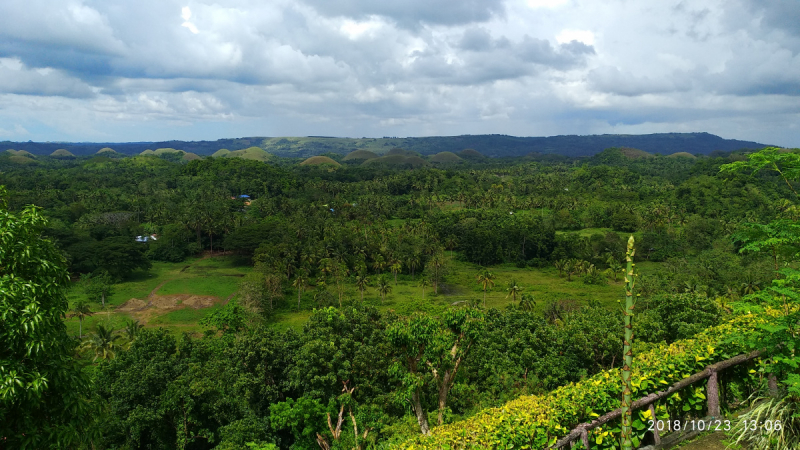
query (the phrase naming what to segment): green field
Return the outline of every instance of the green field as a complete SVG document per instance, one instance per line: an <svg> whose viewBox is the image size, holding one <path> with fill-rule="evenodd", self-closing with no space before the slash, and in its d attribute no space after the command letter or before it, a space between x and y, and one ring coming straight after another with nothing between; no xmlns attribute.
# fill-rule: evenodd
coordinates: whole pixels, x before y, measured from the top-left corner
<svg viewBox="0 0 800 450"><path fill-rule="evenodd" d="M122 327L125 320L136 319L150 327L163 327L177 331L200 332L204 329L197 323L208 313L221 307L222 303L235 297L239 281L251 268L244 266L237 266L232 258L225 256L214 256L205 258L192 258L180 263L155 262L149 270L137 272L129 279L115 285L113 293L107 300L107 306L104 310L99 303L92 303L92 309L96 314L84 320L83 333L94 330L98 323L118 329ZM214 305L201 308L181 307L182 300L177 300L178 306L170 309L154 308L146 308L141 311L121 311L117 309L133 298L146 302L152 298L151 294L157 298L167 296L191 296L216 297ZM79 283L75 283L73 287L68 293L70 305L87 299L80 289ZM69 333L77 335L79 329L78 318L68 318L66 322Z"/></svg>
<svg viewBox="0 0 800 450"><path fill-rule="evenodd" d="M234 299L242 278L252 269L248 266L236 265L234 258L229 256L215 256L204 258L195 258L179 263L154 263L149 271L137 273L130 279L115 285L106 310L96 303L92 305L96 314L84 320L83 333L91 332L99 323L119 330L127 319L137 319L148 327L163 327L176 332L201 333L205 328L197 323L209 313L218 309L228 300ZM586 285L579 276L573 276L571 282L560 276L555 268L518 268L511 263L487 268L495 275L494 286L486 291L486 308L504 308L513 302L507 295L506 288L511 280L516 280L525 293L534 295L536 309L541 310L552 301L571 300L581 305L595 300L608 307L613 307L624 295L622 280L604 285ZM378 277L370 276L370 287L364 292L364 302L381 310L407 314L423 310L431 311L440 310L456 302L484 301L484 292L474 277L481 268L449 256L448 273L437 294L431 286L426 287L423 300L423 290L419 285L420 275L399 274L396 286L392 274L387 273L393 289L384 302L375 287ZM315 307L321 306L314 301L312 286L302 294L301 306L298 311L296 290L290 288L284 292L284 299L272 317L274 326L279 329L301 329ZM178 297L175 308L148 307L138 311L123 311L118 309L131 299L146 301L153 298L167 298ZM214 297L213 305L196 308L182 306L180 299L189 296ZM343 305L360 301L360 294L351 278L344 285ZM68 294L71 305L86 298L77 285ZM647 274L657 268L657 263L643 262L638 265L641 273ZM70 317L66 322L70 334L78 334L78 320ZM339 304L334 282L329 281L329 289L334 299L333 304Z"/></svg>

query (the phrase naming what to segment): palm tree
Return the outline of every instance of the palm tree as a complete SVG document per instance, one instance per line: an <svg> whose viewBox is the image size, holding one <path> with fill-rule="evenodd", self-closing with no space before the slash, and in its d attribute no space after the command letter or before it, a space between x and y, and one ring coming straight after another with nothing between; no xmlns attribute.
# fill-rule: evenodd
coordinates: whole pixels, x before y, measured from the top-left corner
<svg viewBox="0 0 800 450"><path fill-rule="evenodd" d="M494 283L495 275L491 272L485 269L476 275L477 282L482 285L483 290L484 294L483 299L483 303L484 309L486 306L485 302L486 298L486 293L487 289L493 287Z"/></svg>
<svg viewBox="0 0 800 450"><path fill-rule="evenodd" d="M382 302L385 301L387 295L391 292L392 288L387 279L385 275L380 277L377 287L380 294L382 298Z"/></svg>
<svg viewBox="0 0 800 450"><path fill-rule="evenodd" d="M571 275L581 272L582 268L582 261L573 258L566 261L565 263L564 270L567 276L568 281L571 281Z"/></svg>
<svg viewBox="0 0 800 450"><path fill-rule="evenodd" d="M554 262L554 265L556 269L557 269L559 273L559 277L563 276L563 273L566 267L566 260L564 259L559 259Z"/></svg>
<svg viewBox="0 0 800 450"><path fill-rule="evenodd" d="M125 327L123 331L130 342L133 342L138 335L140 330L144 327L140 324L138 320L129 320L125 322Z"/></svg>
<svg viewBox="0 0 800 450"><path fill-rule="evenodd" d="M521 294L522 287L518 285L517 281L512 279L509 284L508 288L506 290L508 293L506 297L507 300L510 296L513 299L511 300L517 302L517 296Z"/></svg>
<svg viewBox="0 0 800 450"><path fill-rule="evenodd" d="M519 304L520 309L527 311L533 311L534 307L536 306L536 302L534 296L530 294L526 294L522 293Z"/></svg>
<svg viewBox="0 0 800 450"><path fill-rule="evenodd" d="M397 279L398 271L399 273L402 269L402 263L398 260L394 260L390 268L394 276L395 283L395 287L397 284Z"/></svg>
<svg viewBox="0 0 800 450"><path fill-rule="evenodd" d="M93 349L95 356L94 361L98 358L106 359L110 357L113 358L115 355L116 346L115 342L119 337L113 328L106 328L102 325L98 325L95 333L91 336L89 340L85 341L82 347Z"/></svg>
<svg viewBox="0 0 800 450"><path fill-rule="evenodd" d="M444 243L445 247L451 252L451 259L453 256L453 250L459 245L459 241L457 239L454 235L450 235L445 239Z"/></svg>
<svg viewBox="0 0 800 450"><path fill-rule="evenodd" d="M753 277L748 276L745 281L745 282L741 284L741 289L742 295L752 294L760 290L760 285L761 283L752 278Z"/></svg>
<svg viewBox="0 0 800 450"><path fill-rule="evenodd" d="M297 288L298 294L298 311L300 308L301 300L301 296L303 291L308 284L308 280L305 274L299 273L295 279L292 284L293 287Z"/></svg>
<svg viewBox="0 0 800 450"><path fill-rule="evenodd" d="M422 298L424 301L424 296L425 288L426 286L430 286L430 284L428 280L426 278L422 277L418 285L422 288Z"/></svg>
<svg viewBox="0 0 800 450"><path fill-rule="evenodd" d="M79 320L79 339L82 339L82 323L85 318L94 314L90 309L89 305L85 302L78 302L73 308L70 313L68 317L77 317Z"/></svg>
<svg viewBox="0 0 800 450"><path fill-rule="evenodd" d="M360 292L361 300L363 302L364 291L369 284L369 280L366 276L362 275L358 275L360 276L356 276L356 283L355 283L358 288Z"/></svg>
<svg viewBox="0 0 800 450"><path fill-rule="evenodd" d="M385 268L387 264L384 259L382 255L378 255L375 259L372 266L374 270L378 272L382 272Z"/></svg>
<svg viewBox="0 0 800 450"><path fill-rule="evenodd" d="M625 268L620 262L612 258L607 261L609 267L609 271L613 276L614 282L617 282L617 274L624 274Z"/></svg>
<svg viewBox="0 0 800 450"><path fill-rule="evenodd" d="M419 267L419 260L418 256L415 251L415 253L413 256L409 256L406 261L406 265L412 272L412 281L414 280L415 276L415 269Z"/></svg>

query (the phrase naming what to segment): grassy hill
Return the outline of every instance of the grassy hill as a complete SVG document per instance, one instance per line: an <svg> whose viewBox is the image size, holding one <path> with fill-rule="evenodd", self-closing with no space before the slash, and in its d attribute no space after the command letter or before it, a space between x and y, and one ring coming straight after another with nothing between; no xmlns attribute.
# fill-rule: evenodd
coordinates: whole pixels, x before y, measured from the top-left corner
<svg viewBox="0 0 800 450"><path fill-rule="evenodd" d="M114 143L66 143L0 142L8 148L22 149L34 154L45 155L62 148L76 155L87 155L96 153L101 148L113 146L116 152L132 155L140 153L149 148L177 148L203 156L211 155L221 149L240 149L259 148L275 156L306 158L327 153L345 155L361 150L384 156L391 148L401 148L425 155L447 152L478 157L474 152L491 157L523 156L534 152L575 157L593 155L611 147L626 147L640 149L648 153L671 154L679 152L688 152L694 154L709 154L715 151L730 151L761 148L766 145L757 142L726 139L707 133L661 133L641 135L572 135L541 137L522 137L503 135L474 135L419 137L347 138L318 136L300 137L250 137L209 141L181 141ZM470 149L467 154L458 153Z"/></svg>

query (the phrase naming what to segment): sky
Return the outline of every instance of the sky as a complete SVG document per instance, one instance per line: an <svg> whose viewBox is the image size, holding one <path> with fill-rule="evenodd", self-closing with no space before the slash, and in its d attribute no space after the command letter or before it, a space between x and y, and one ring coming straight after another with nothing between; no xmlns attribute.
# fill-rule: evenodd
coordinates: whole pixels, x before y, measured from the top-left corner
<svg viewBox="0 0 800 450"><path fill-rule="evenodd" d="M1 0L0 5L0 140L121 142L125 141L202 140L248 136L326 136L359 137L501 134L524 136L698 132L789 147L800 147L800 0L657 0L213 0Z"/></svg>

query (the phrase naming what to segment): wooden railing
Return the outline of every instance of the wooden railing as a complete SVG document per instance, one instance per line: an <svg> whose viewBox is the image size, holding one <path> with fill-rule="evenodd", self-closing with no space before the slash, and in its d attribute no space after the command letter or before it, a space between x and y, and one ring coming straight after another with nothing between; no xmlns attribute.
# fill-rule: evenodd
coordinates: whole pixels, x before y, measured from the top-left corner
<svg viewBox="0 0 800 450"><path fill-rule="evenodd" d="M704 369L672 385L663 391L653 393L632 402L631 411L649 407L651 411L651 416L655 417L654 403L659 400L704 379L708 379L706 392L708 411L708 416L719 417L720 413L718 380L718 373L723 370L754 359L761 355L761 351L754 351L748 354L743 354L708 366ZM579 439L583 444L584 449L589 449L588 431L620 417L622 413L621 408L599 417L590 422L578 425L566 436L555 443L550 449L559 449L568 445L573 446ZM656 444L660 444L660 438L658 428L654 426L654 439Z"/></svg>

